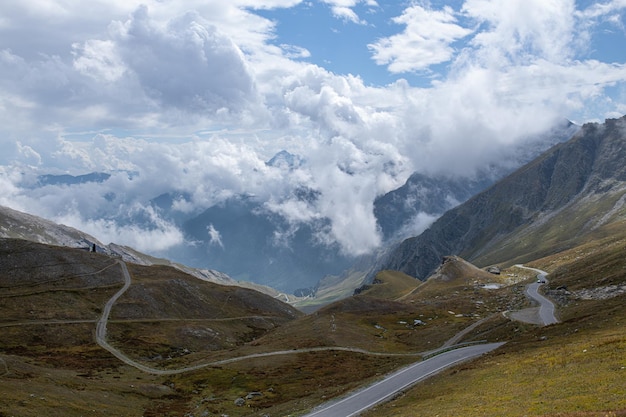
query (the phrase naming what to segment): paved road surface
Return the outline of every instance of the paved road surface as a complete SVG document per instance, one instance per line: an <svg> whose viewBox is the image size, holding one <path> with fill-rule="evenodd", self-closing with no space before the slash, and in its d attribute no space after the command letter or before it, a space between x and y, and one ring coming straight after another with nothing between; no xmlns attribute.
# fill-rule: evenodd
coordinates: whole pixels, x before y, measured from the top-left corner
<svg viewBox="0 0 626 417"><path fill-rule="evenodd" d="M446 352L425 361L421 361L389 376L383 380L354 394L350 397L334 403L319 410L309 415L318 417L329 416L351 416L389 398L399 391L452 365L474 358L499 347L504 343L491 343L493 344L476 345L457 349ZM169 375L187 372L211 366L217 366L242 360L277 355L289 355L297 353L331 350L349 351L375 355L394 356L388 353L375 353L353 348L327 347L270 352L249 355L176 369L157 369L147 366L132 359L111 345L106 341L107 323L113 305L131 285L131 278L126 265L123 261L119 261L124 279L124 286L106 302L102 315L96 325L96 342L120 360L125 363L147 373L162 375ZM407 356L412 354L403 354Z"/></svg>
<svg viewBox="0 0 626 417"><path fill-rule="evenodd" d="M555 315L555 307L552 301L540 294L538 291L541 286L548 282L546 278L548 273L539 269L527 267L520 265L515 265L518 267L532 270L538 273L537 278L539 282L535 282L527 286L526 292L529 297L539 303L539 318L544 325L554 324L559 322Z"/></svg>
<svg viewBox="0 0 626 417"><path fill-rule="evenodd" d="M449 351L424 361L418 362L410 366L388 376L383 380L361 390L341 400L332 402L304 416L305 417L347 417L354 416L368 409L381 402L387 400L400 391L451 366L477 357L500 347L504 343L491 343L487 344L470 346Z"/></svg>
<svg viewBox="0 0 626 417"><path fill-rule="evenodd" d="M455 345L465 336L477 327L500 313L495 313L475 322L469 326L465 328L456 334L442 345L441 348L446 348L451 347Z"/></svg>

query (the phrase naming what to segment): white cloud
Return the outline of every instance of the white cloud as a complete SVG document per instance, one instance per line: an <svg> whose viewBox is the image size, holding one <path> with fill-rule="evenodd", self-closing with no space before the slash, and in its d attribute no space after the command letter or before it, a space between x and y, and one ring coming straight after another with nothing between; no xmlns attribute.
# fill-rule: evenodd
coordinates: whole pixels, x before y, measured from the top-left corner
<svg viewBox="0 0 626 417"><path fill-rule="evenodd" d="M146 6L141 6L133 12L128 20L111 22L108 39L93 39L73 44L73 67L83 75L94 79L91 88L96 91L106 88L106 84L116 83L115 93L128 87L136 98L140 99L137 105L155 111L196 113L208 117L237 117L256 106L257 97L254 82L241 51L231 40L196 12L189 12L164 22L158 22L152 18ZM119 101L119 95L109 95L109 105L121 112L127 105Z"/></svg>
<svg viewBox="0 0 626 417"><path fill-rule="evenodd" d="M112 242L123 245L129 246L145 253L161 253L175 246L180 245L184 242L184 237L182 232L173 225L163 220L152 214L152 219L155 223L149 227L145 227L135 224L120 225L116 220L99 218L95 219L84 219L79 212L67 211L61 215L52 218L53 221L76 228L98 238L100 240L106 243Z"/></svg>
<svg viewBox="0 0 626 417"><path fill-rule="evenodd" d="M625 8L624 0L600 3L578 11L573 0L466 0L458 10L428 8L426 2L412 3L394 20L400 33L369 42L375 60L395 73L430 71L436 64L449 64L427 87L418 88L401 79L388 85L375 86L356 75L341 76L306 61L311 53L301 45L280 45L275 22L253 12L257 9L295 6L299 0L188 1L182 6L177 2L127 0L90 2L89 11L77 1L13 2L2 9L11 19L0 27L0 202L83 228L100 238L158 251L180 243L180 233L148 208L150 199L173 190L186 194L174 202L174 210L191 214L237 194L255 195L266 207L287 217L293 225L330 220L319 232L320 241L339 243L346 253L361 254L381 244L371 206L376 196L400 186L414 170L470 175L476 167L490 163L509 146L571 114L599 117L624 110L624 101L606 99L607 85L624 90L625 66L583 58L599 21L607 21ZM82 174L93 170L113 173L108 181L87 186L26 189L26 179L43 172ZM329 0L325 3L341 18L361 23L358 13L364 7L377 8L375 1ZM297 168L265 166L265 162L283 148L303 158ZM313 190L317 199L303 202L293 190ZM145 219L145 228L134 228L128 223L135 218ZM431 219L418 216L415 227L422 228ZM219 230L207 230L219 242ZM276 237L285 240L292 231L288 230Z"/></svg>
<svg viewBox="0 0 626 417"><path fill-rule="evenodd" d="M88 40L81 45L77 43L72 45L76 57L73 63L74 68L81 73L87 76L92 77L97 81L102 80L106 82L113 82L118 80L125 74L126 68L116 49L115 43L109 40Z"/></svg>
<svg viewBox="0 0 626 417"><path fill-rule="evenodd" d="M486 29L482 30L473 37L472 44L479 48L483 54L489 53L507 58L514 63L523 62L538 57L551 61L571 60L573 53L572 49L575 27L574 13L576 9L574 0L466 0L461 11L481 25L487 25Z"/></svg>
<svg viewBox="0 0 626 417"><path fill-rule="evenodd" d="M576 14L582 18L587 19L592 19L605 16L615 16L614 13L626 9L626 0L612 0L599 3L593 3L587 8L581 11L577 11Z"/></svg>
<svg viewBox="0 0 626 417"><path fill-rule="evenodd" d="M22 145L19 141L15 144L17 145L18 152L21 156L23 161L30 164L37 166L37 165L41 165L42 160L40 154L36 152L33 148L27 145Z"/></svg>
<svg viewBox="0 0 626 417"><path fill-rule="evenodd" d="M367 46L373 51L373 59L380 65L387 65L388 70L393 73L399 73L424 70L432 65L449 61L454 55L453 43L458 40L470 34L471 30L458 25L453 9L447 6L440 10L433 10L417 5L413 5L404 10L402 15L393 19L395 23L406 26L402 33L381 39Z"/></svg>
<svg viewBox="0 0 626 417"><path fill-rule="evenodd" d="M402 229L402 237L407 238L412 236L416 236L420 234L426 230L433 223L437 220L437 216L429 215L425 213L418 213L413 219L412 218L403 231Z"/></svg>
<svg viewBox="0 0 626 417"><path fill-rule="evenodd" d="M163 27L152 21L148 13L147 7L140 7L132 15L130 20L113 25L111 29L121 56L127 66L134 74L148 96L164 105L200 112L215 112L223 108L236 112L241 111L247 100L255 98L254 85L241 52L234 43L196 13L192 12L171 20Z"/></svg>
<svg viewBox="0 0 626 417"><path fill-rule="evenodd" d="M282 44L280 46L285 53L285 57L290 59L307 58L311 56L311 53L305 48L294 45Z"/></svg>
<svg viewBox="0 0 626 417"><path fill-rule="evenodd" d="M209 237L209 243L212 245L217 245L221 247L222 248L224 248L221 238L221 235L219 231L215 229L214 224L209 224L211 225L207 226L207 230Z"/></svg>
<svg viewBox="0 0 626 417"><path fill-rule="evenodd" d="M353 10L357 5L361 3L371 8L378 7L378 3L373 0L322 0L322 2L329 5L334 16L339 19L358 24L366 24L367 22L359 17L357 13Z"/></svg>

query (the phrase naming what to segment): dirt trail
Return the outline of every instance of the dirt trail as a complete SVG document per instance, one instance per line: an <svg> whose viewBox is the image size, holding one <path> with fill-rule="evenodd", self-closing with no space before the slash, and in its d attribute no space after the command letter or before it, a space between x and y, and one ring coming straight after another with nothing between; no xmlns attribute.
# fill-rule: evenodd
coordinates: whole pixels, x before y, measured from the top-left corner
<svg viewBox="0 0 626 417"><path fill-rule="evenodd" d="M147 366L132 359L116 348L110 345L106 340L106 330L109 315L113 305L124 293L131 286L131 278L125 263L122 260L118 261L122 269L122 273L124 277L124 285L105 305L102 316L97 322L96 331L96 341L100 346L108 351L120 360L125 363L147 373L161 375L169 375L178 374L214 366L219 366L239 361L255 358L303 353L327 351L341 351L365 354L379 356L422 356L424 352L414 353L399 353L375 352L357 348L341 347L323 347L277 351L246 355L228 359L200 364L176 369L158 369ZM452 346L457 341L481 322L480 321L468 327L444 344L443 348Z"/></svg>
<svg viewBox="0 0 626 417"><path fill-rule="evenodd" d="M499 314L500 313L495 313L475 322L459 332L443 344L440 348L445 348L453 346L459 342L463 337L480 325L489 319Z"/></svg>

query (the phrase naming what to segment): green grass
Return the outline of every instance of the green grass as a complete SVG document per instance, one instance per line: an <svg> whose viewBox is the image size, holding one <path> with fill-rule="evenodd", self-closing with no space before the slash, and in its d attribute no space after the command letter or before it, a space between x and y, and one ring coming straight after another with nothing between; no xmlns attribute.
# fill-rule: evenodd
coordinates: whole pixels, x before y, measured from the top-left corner
<svg viewBox="0 0 626 417"><path fill-rule="evenodd" d="M497 312L527 305L522 281L533 274L512 268L495 277L460 261L446 266L445 277L422 284L390 271L379 275L380 282L358 296L334 302L306 316L263 320L237 317L261 313L267 304L247 290L218 287L193 279L171 268L129 266L134 284L113 308L109 329L111 343L149 365L173 368L262 352L322 346L349 346L376 352L417 353L433 349L476 320L489 317L463 340L510 341L496 353L449 370L417 386L398 399L369 413L373 416L408 416L431 415L495 416L546 415L569 417L597 415L626 409L623 398L625 327L624 297L601 301L572 300L559 308L564 324L542 328L506 320ZM336 351L328 351L257 358L168 377L146 375L123 364L93 342L94 323L49 326L35 325L2 328L0 335L0 357L6 362L8 371L0 375L0 409L7 415L90 415L90 406L112 415L182 416L187 413L231 416L300 415L309 409L378 378L416 359L416 356L378 356ZM105 269L107 288L93 287L93 281L77 282L76 277L57 280L46 298L45 285L10 290L23 293L0 297L0 306L14 321L21 318L98 317L103 304L121 285L117 270ZM615 228L599 229L591 242L531 264L554 272L549 281L552 288L564 285L573 290L624 282L626 244ZM245 407L236 407L234 400L256 391L262 394L246 401ZM498 290L482 289L484 282L514 283ZM101 258L81 252L82 262ZM41 279L55 274L34 268ZM43 304L41 309L25 308L34 302ZM212 321L212 318L237 318L232 321ZM415 318L427 324L414 326ZM268 314L278 314L275 305ZM181 348L192 348L181 356ZM161 354L161 360L149 359Z"/></svg>
<svg viewBox="0 0 626 417"><path fill-rule="evenodd" d="M471 337L495 340L509 340L508 344L491 354L468 364L461 365L419 384L397 399L365 414L367 416L507 416L626 416L626 323L626 294L605 300L584 300L570 299L558 308L563 323L544 328L506 321L496 316L474 331ZM551 289L565 286L571 290L626 283L626 241L618 234L611 235L609 228L597 231L597 238L567 251L536 261L531 265L554 272L549 276Z"/></svg>
<svg viewBox="0 0 626 417"><path fill-rule="evenodd" d="M493 354L468 364L458 366L413 388L399 399L379 407L365 416L432 416L436 415L457 416L493 416L550 415L557 413L620 411L626 410L626 387L624 383L626 368L626 333L617 325L594 329L583 329L579 322L578 331L569 327L570 334L563 334L563 329L547 329L530 333L526 340L512 342ZM623 326L625 318L622 312L618 324ZM548 340L537 341L539 334Z"/></svg>

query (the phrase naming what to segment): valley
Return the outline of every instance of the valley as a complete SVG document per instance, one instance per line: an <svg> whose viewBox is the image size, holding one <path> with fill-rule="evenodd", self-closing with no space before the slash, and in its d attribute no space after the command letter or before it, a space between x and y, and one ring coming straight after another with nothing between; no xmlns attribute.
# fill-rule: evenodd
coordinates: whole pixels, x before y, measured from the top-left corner
<svg viewBox="0 0 626 417"><path fill-rule="evenodd" d="M626 415L625 357L626 213L624 158L624 119L583 126L578 134L440 217L428 230L391 247L374 262L356 265L347 276L327 277L315 296L297 297L254 284L238 282L216 271L194 269L114 244L102 246L85 233L8 209L0 213L0 416L73 416L96 415L141 416L294 416L346 414L368 416L463 415L585 417ZM335 404L347 405L363 393L366 397L343 411L331 411ZM368 396L381 388L377 398Z"/></svg>
<svg viewBox="0 0 626 417"><path fill-rule="evenodd" d="M264 311L269 305L249 298L238 301L226 295L199 310L192 298L183 310L170 286L168 297L154 296L162 291L148 286L182 278L178 270L128 265L128 281L119 260L74 249L48 247L21 241L4 240L3 259L49 259L49 250L58 258L80 259L78 274L63 272L63 262L45 262L25 268L32 280L14 288L3 281L2 353L3 364L1 408L6 415L36 415L45 411L49 415L119 415L228 415L232 416L299 415L335 397L371 383L463 333L455 343L488 340L494 343L509 342L494 353L467 364L457 365L407 391L389 404L376 406L371 415L382 415L389 406L393 416L408 405L407 415L414 415L413 402L424 403L416 398L405 404L415 391L418 397L439 378L448 385L458 373L487 372L497 358L520 357L535 352L545 356L545 347L583 334L589 336L584 347L600 343L604 351L593 363L609 360L614 368L603 373L603 385L620 381L618 350L626 343L622 328L624 315L619 296L604 301L594 320L585 314L599 301L589 300L558 306L564 323L543 327L507 320L502 311L528 306L524 290L527 283L536 283L536 272L515 266L496 276L476 268L459 258L451 257L430 280L423 283L393 272L380 273L378 280L356 296L341 300L306 316L277 304L278 310ZM580 289L594 283L565 274L574 251L536 262L535 266L552 271L549 286L577 281ZM620 411L624 405L615 395L602 410ZM576 249L599 257L606 242L601 245ZM612 240L614 250L622 250L626 244ZM572 408L580 408L586 401L573 400ZM56 299L71 296L73 301L59 304ZM191 277L189 284L208 284ZM251 323L266 323L252 331ZM104 289L93 284L102 278ZM581 357L575 357L569 366L574 366ZM239 308L247 304L248 315ZM454 391L445 395L453 401ZM616 276L610 284L622 282ZM153 305L165 301L168 307ZM243 397L243 406L234 402ZM597 388L587 387L590 394Z"/></svg>
<svg viewBox="0 0 626 417"><path fill-rule="evenodd" d="M0 0L0 417L626 417L626 0L181 0Z"/></svg>

